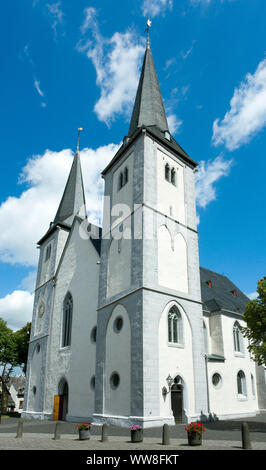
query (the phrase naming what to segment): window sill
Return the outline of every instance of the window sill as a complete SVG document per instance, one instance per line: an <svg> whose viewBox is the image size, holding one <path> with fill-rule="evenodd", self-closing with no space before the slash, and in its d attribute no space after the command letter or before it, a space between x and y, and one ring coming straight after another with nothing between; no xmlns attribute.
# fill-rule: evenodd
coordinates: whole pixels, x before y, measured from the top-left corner
<svg viewBox="0 0 266 470"><path fill-rule="evenodd" d="M234 355L235 357L244 358L245 357L244 353L240 352L234 351Z"/></svg>
<svg viewBox="0 0 266 470"><path fill-rule="evenodd" d="M60 347L59 352L63 352L71 350L71 346L63 346L65 347Z"/></svg>
<svg viewBox="0 0 266 470"><path fill-rule="evenodd" d="M168 347L170 347L184 349L184 344L180 343L172 343L168 342Z"/></svg>
<svg viewBox="0 0 266 470"><path fill-rule="evenodd" d="M238 400L241 401L248 401L248 397L244 395L240 395L240 393L237 397Z"/></svg>

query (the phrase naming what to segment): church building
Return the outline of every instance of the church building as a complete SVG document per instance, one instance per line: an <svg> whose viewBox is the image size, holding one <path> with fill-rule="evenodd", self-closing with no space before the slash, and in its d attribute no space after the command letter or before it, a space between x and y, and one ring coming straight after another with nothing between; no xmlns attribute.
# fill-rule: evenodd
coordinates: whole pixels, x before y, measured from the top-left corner
<svg viewBox="0 0 266 470"><path fill-rule="evenodd" d="M128 133L118 151L102 173L105 184L102 228L91 224L87 218L82 172L78 146L58 210L48 230L38 243L40 253L34 304L22 418L56 419L76 422L83 421L128 426L135 424L152 427L212 418L219 419L253 416L266 406L264 371L253 362L247 349L247 339L241 335L242 316L249 299L226 277L199 266L198 240L194 180L197 163L183 150L170 133L150 46L148 40Z"/></svg>

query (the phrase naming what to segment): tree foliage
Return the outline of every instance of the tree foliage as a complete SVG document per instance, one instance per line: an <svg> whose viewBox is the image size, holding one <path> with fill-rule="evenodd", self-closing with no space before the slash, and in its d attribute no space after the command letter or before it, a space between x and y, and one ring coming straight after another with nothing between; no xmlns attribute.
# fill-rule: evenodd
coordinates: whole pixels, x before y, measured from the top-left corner
<svg viewBox="0 0 266 470"><path fill-rule="evenodd" d="M7 327L7 323L0 317L0 377L1 387L0 416L4 408L5 398L7 395L7 390L10 377L15 367L20 366L25 374L26 370L28 347L31 323L27 323L23 328L15 332Z"/></svg>
<svg viewBox="0 0 266 470"><path fill-rule="evenodd" d="M258 281L258 288L257 286L258 297L248 303L243 317L245 321L247 326L242 328L243 335L248 338L249 342L248 350L250 351L252 355L254 360L260 365L266 365L266 276Z"/></svg>

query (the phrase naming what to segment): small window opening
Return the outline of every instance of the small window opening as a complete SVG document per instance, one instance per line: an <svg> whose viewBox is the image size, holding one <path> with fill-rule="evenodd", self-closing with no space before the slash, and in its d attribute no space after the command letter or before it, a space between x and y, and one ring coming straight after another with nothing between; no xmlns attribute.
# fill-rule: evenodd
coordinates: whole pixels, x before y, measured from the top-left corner
<svg viewBox="0 0 266 470"><path fill-rule="evenodd" d="M170 168L168 164L166 164L165 167L165 179L168 181L170 181Z"/></svg>
<svg viewBox="0 0 266 470"><path fill-rule="evenodd" d="M207 282L208 287L211 288L212 288L212 282L213 281L209 280Z"/></svg>

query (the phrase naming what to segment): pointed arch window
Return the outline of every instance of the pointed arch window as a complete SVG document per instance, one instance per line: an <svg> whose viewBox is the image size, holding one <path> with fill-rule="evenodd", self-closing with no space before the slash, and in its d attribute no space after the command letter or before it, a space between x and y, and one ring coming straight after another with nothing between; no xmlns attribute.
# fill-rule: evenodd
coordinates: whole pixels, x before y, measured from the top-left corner
<svg viewBox="0 0 266 470"><path fill-rule="evenodd" d="M183 342L183 334L182 321L182 317L180 312L178 308L174 305L175 306L171 307L168 313L168 342L174 344L182 344Z"/></svg>
<svg viewBox="0 0 266 470"><path fill-rule="evenodd" d="M68 293L65 298L64 300L63 307L63 322L62 343L62 347L70 346L71 344L72 319L73 313L73 301L72 297L70 293Z"/></svg>
<svg viewBox="0 0 266 470"><path fill-rule="evenodd" d="M237 375L237 388L238 396L246 397L247 393L246 388L246 378L244 372L241 370L240 370Z"/></svg>
<svg viewBox="0 0 266 470"><path fill-rule="evenodd" d="M174 185L176 185L176 171L173 167L171 170L171 183Z"/></svg>
<svg viewBox="0 0 266 470"><path fill-rule="evenodd" d="M238 322L235 322L234 324L233 331L234 349L235 352L238 353L243 353L243 341L242 334L240 328L240 326Z"/></svg>
<svg viewBox="0 0 266 470"><path fill-rule="evenodd" d="M118 189L120 190L123 186L123 174L122 171L119 175L119 180Z"/></svg>
<svg viewBox="0 0 266 470"><path fill-rule="evenodd" d="M125 167L124 172L124 186L128 181L128 169L129 168Z"/></svg>
<svg viewBox="0 0 266 470"><path fill-rule="evenodd" d="M170 167L168 163L166 163L165 168L165 179L168 181L170 181Z"/></svg>

